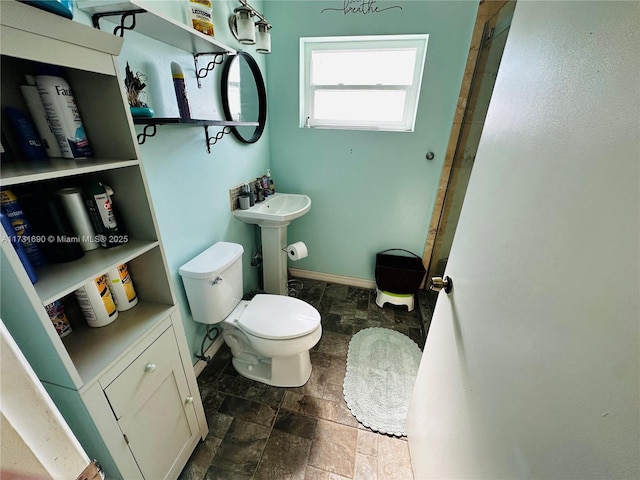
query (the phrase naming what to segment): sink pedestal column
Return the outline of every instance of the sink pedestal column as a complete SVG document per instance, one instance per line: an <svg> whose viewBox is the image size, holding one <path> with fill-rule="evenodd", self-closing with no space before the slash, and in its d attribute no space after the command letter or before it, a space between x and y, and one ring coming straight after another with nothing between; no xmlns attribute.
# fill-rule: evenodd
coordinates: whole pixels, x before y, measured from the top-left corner
<svg viewBox="0 0 640 480"><path fill-rule="evenodd" d="M287 280L288 282L287 265L287 256L286 252L287 242L287 224L281 226L273 227L262 225L261 228L262 250L263 266L263 282L265 292L271 294L288 295Z"/></svg>

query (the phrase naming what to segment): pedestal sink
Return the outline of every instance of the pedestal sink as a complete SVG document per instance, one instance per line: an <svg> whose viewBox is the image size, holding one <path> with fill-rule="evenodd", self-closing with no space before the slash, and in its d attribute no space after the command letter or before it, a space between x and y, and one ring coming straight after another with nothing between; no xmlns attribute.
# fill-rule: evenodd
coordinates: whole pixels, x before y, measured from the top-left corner
<svg viewBox="0 0 640 480"><path fill-rule="evenodd" d="M287 295L287 257L286 253L287 241L287 227L291 221L307 213L311 207L311 199L305 195L295 194L275 193L266 198L263 202L258 203L246 210L237 209L232 212L234 216L245 223L258 225L261 229L263 265L263 277L264 289L267 293Z"/></svg>

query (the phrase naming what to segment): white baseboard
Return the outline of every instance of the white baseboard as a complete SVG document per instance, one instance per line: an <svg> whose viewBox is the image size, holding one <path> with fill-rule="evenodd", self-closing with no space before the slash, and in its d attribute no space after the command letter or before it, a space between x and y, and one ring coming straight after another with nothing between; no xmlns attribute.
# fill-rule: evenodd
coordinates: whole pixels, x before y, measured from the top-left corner
<svg viewBox="0 0 640 480"><path fill-rule="evenodd" d="M205 355L211 358L215 355L224 342L221 333L218 338L216 338L210 347L206 350ZM202 372L208 363L202 360L198 360L194 365L195 376L198 377Z"/></svg>
<svg viewBox="0 0 640 480"><path fill-rule="evenodd" d="M312 271L293 268L288 268L289 272L293 277L304 278L352 286L360 288L371 289L375 289L376 285L374 280L368 280L354 277L350 277L319 272Z"/></svg>

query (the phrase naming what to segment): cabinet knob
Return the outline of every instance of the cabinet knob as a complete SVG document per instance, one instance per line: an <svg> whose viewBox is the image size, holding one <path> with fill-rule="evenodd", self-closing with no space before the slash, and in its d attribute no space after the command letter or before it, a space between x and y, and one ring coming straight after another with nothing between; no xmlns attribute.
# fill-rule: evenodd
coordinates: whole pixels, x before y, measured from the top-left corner
<svg viewBox="0 0 640 480"><path fill-rule="evenodd" d="M187 396L185 400L185 404L192 404L194 400L195 399L191 396Z"/></svg>
<svg viewBox="0 0 640 480"><path fill-rule="evenodd" d="M156 364L150 363L146 365L144 371L147 373L151 373L155 371L157 367Z"/></svg>

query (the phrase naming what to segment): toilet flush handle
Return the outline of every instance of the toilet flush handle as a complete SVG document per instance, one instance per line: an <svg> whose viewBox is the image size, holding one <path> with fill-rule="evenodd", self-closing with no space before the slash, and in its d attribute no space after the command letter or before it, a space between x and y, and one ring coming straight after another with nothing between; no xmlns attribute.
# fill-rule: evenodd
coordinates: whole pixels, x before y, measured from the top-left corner
<svg viewBox="0 0 640 480"><path fill-rule="evenodd" d="M214 285L216 285L222 282L223 278L219 276L215 278L211 283L212 287Z"/></svg>

